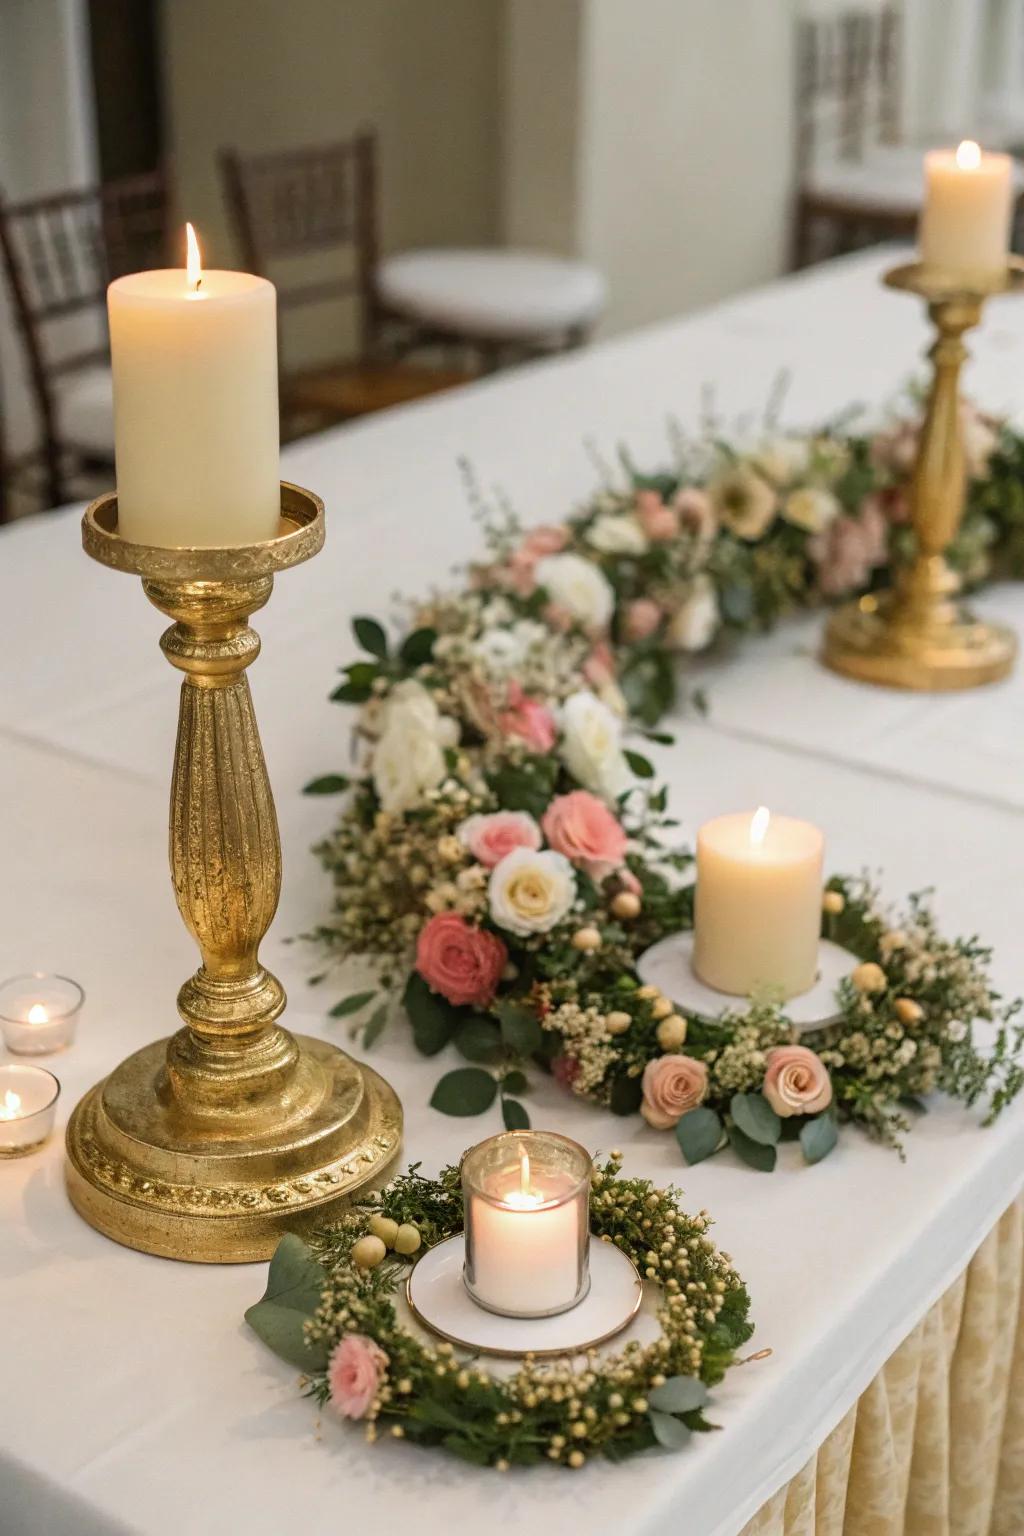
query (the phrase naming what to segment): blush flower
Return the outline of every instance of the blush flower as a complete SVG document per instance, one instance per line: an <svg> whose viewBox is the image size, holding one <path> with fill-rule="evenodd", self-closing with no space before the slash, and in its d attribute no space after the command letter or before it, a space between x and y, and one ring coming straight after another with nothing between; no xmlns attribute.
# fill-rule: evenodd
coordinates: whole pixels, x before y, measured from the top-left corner
<svg viewBox="0 0 1024 1536"><path fill-rule="evenodd" d="M637 493L635 501L635 515L644 533L651 542L667 542L679 533L679 517L675 508L666 504L660 494L653 490L642 490Z"/></svg>
<svg viewBox="0 0 1024 1536"><path fill-rule="evenodd" d="M586 871L595 881L601 881L621 865L625 857L627 837L618 820L601 800L585 790L579 790L554 798L542 819L543 830L550 846Z"/></svg>
<svg viewBox="0 0 1024 1536"><path fill-rule="evenodd" d="M430 988L455 1006L468 1005L485 1008L492 1000L508 957L506 946L496 935L470 924L459 914L449 911L432 916L419 934L416 955L416 969Z"/></svg>
<svg viewBox="0 0 1024 1536"><path fill-rule="evenodd" d="M829 1074L821 1059L809 1048L797 1045L775 1047L767 1053L767 1067L762 1092L772 1108L781 1117L818 1113L828 1107L832 1100L833 1092Z"/></svg>
<svg viewBox="0 0 1024 1536"><path fill-rule="evenodd" d="M500 811L495 813L472 815L457 828L457 835L460 841L479 863L490 869L515 848L522 847L536 850L541 847L541 831L534 818L524 811Z"/></svg>
<svg viewBox="0 0 1024 1536"><path fill-rule="evenodd" d="M662 619L662 611L658 604L649 598L637 598L628 605L625 615L624 626L626 639L633 642L642 641L654 633Z"/></svg>
<svg viewBox="0 0 1024 1536"><path fill-rule="evenodd" d="M539 700L530 697L524 693L520 684L512 680L508 688L508 707L499 714L498 721L502 734L520 739L534 752L547 753L555 745L557 730L554 718L549 708Z"/></svg>
<svg viewBox="0 0 1024 1536"><path fill-rule="evenodd" d="M668 1129L674 1126L683 1115L700 1104L706 1096L708 1089L708 1073L705 1063L681 1053L668 1053L649 1061L643 1072L641 1113L649 1125L656 1129Z"/></svg>
<svg viewBox="0 0 1024 1536"><path fill-rule="evenodd" d="M343 1336L331 1354L327 1374L331 1406L340 1416L350 1419L361 1419L367 1416L388 1366L388 1357L374 1341L362 1335L349 1333Z"/></svg>

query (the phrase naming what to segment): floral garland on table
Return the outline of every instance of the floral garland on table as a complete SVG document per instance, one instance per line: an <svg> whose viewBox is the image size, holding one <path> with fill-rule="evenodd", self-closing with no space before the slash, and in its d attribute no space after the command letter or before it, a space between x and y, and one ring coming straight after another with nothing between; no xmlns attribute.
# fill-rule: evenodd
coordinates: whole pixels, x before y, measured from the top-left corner
<svg viewBox="0 0 1024 1536"><path fill-rule="evenodd" d="M666 788L653 788L651 763L624 740L627 727L666 742L653 728L673 700L676 651L703 649L717 632L769 625L786 611L875 581L907 547L905 472L913 457L914 424L899 420L872 438L827 431L736 447L717 437L695 445L676 437L677 468L606 490L563 525L524 532L507 509L495 515L477 503L490 554L460 589L417 606L397 650L376 620L357 619L353 628L367 658L350 665L333 699L362 706L357 735L366 747L359 777L329 774L306 786L310 793L348 792L344 813L318 852L335 880L334 914L316 935L333 958L371 957L380 985L341 999L331 1013L360 1020L369 1045L388 1019L381 993L400 987L417 1046L429 1056L452 1042L469 1064L442 1077L431 1102L447 1114L478 1114L499 1098L507 1127L527 1125L525 1067L539 1062L570 1090L675 1132L690 1162L728 1143L756 1169L774 1167L778 1140L797 1134L809 1162L829 1152L845 1119L896 1145L908 1124L905 1106L938 1088L970 1104L988 1095L993 1116L1023 1085L1015 1058L1023 1033L986 979L987 952L973 940L946 941L919 897L902 921L891 921L865 882L834 879L825 898L825 928L863 961L840 993L841 1023L801 1038L769 998L713 1022L687 1018L636 976L637 957L659 938L692 925L692 893L678 878L691 859L672 845ZM972 472L967 515L952 555L967 578L1024 569L1024 439L971 411L964 416ZM986 1057L975 1048L972 1023L995 1021L995 1044Z"/></svg>
<svg viewBox="0 0 1024 1536"><path fill-rule="evenodd" d="M678 1450L694 1432L714 1428L704 1416L709 1388L719 1382L752 1332L747 1292L728 1258L708 1238L709 1217L684 1214L676 1190L658 1190L646 1180L621 1178L619 1153L594 1170L591 1215L592 1235L617 1245L662 1292L659 1339L647 1345L632 1341L616 1354L525 1361L512 1377L494 1376L446 1343L425 1343L400 1323L393 1301L422 1242L429 1247L463 1230L463 1205L458 1168L448 1166L435 1181L421 1177L414 1168L332 1227L314 1234L309 1247L293 1234L283 1239L272 1262L266 1294L245 1316L271 1349L306 1373L309 1394L345 1419L364 1421L371 1442L381 1433L444 1449L469 1461L502 1469L549 1460L575 1470L596 1454L615 1460L656 1445Z"/></svg>

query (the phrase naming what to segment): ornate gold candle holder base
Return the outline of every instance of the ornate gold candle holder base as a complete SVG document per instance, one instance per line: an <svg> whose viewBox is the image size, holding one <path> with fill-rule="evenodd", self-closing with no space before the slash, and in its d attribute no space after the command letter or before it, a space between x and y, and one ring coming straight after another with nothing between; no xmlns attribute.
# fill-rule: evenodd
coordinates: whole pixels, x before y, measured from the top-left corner
<svg viewBox="0 0 1024 1536"><path fill-rule="evenodd" d="M282 986L259 962L258 947L277 909L281 870L277 822L245 673L260 647L247 619L270 598L274 574L317 554L324 538L323 505L308 492L282 484L282 533L264 544L224 549L160 549L132 544L118 536L116 497L102 497L84 514L83 541L88 554L111 567L141 575L148 598L175 621L160 643L169 661L184 673L171 799L170 854L175 894L183 919L199 945L204 963L177 996L184 1029L132 1055L78 1103L67 1129L67 1186L74 1208L99 1231L130 1247L167 1257L206 1262L254 1261L269 1258L283 1230L301 1231L388 1177L400 1149L402 1114L398 1098L384 1080L327 1042L290 1034L277 1023L286 1003Z"/></svg>
<svg viewBox="0 0 1024 1536"><path fill-rule="evenodd" d="M978 622L957 599L960 584L945 555L958 530L963 510L966 477L960 420L959 371L967 355L962 336L979 323L985 298L1024 289L1024 263L1012 256L1004 271L969 280L935 271L919 263L898 267L885 275L886 285L924 297L939 338L930 351L933 375L910 491L912 520L917 546L915 559L891 591L868 595L837 610L826 628L822 659L833 670L869 683L925 691L967 689L998 681L1012 669L1018 647L1015 635L1006 627Z"/></svg>

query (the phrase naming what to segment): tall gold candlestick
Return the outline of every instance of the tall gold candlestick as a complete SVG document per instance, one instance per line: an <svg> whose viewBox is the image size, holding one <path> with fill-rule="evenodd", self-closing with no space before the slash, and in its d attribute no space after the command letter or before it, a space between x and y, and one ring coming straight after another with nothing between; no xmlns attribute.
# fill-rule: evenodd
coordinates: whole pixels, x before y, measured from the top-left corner
<svg viewBox="0 0 1024 1536"><path fill-rule="evenodd" d="M184 1029L133 1054L82 1099L67 1126L67 1184L74 1208L99 1231L131 1247L169 1257L210 1262L266 1259L284 1230L301 1230L387 1175L399 1152L403 1116L396 1094L379 1076L325 1041L292 1035L277 1022L286 1005L283 986L259 961L258 948L275 914L280 890L281 854L275 810L245 673L261 646L247 619L270 598L274 575L317 554L324 540L323 506L311 493L283 483L281 533L264 543L231 548L159 548L130 543L118 535L116 495L94 501L82 520L86 553L108 566L140 575L149 601L175 621L160 643L169 662L184 673L171 795L170 864L178 910L201 951L202 964L177 995Z"/></svg>
<svg viewBox="0 0 1024 1536"><path fill-rule="evenodd" d="M893 590L866 596L837 610L827 627L822 658L828 667L857 679L888 686L931 691L971 688L1000 679L1010 672L1018 646L1013 632L1003 626L979 623L958 599L960 581L945 555L959 528L967 483L960 417L959 373L967 354L962 335L979 323L985 298L1024 289L1024 263L1013 257L1004 272L969 282L939 273L919 263L895 268L884 277L888 286L923 296L939 337L930 351L933 376L910 489L911 511L916 548L912 563L897 577Z"/></svg>

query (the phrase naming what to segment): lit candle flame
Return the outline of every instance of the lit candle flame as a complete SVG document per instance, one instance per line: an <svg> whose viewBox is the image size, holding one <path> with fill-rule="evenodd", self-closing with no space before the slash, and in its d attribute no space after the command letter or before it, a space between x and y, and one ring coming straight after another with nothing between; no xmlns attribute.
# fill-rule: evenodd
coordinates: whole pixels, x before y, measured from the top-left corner
<svg viewBox="0 0 1024 1536"><path fill-rule="evenodd" d="M531 1176L529 1155L520 1147L520 1188L523 1196L528 1196L532 1193L531 1188Z"/></svg>
<svg viewBox="0 0 1024 1536"><path fill-rule="evenodd" d="M27 1021L31 1024L46 1024L49 1020L47 1010L43 1005L36 1003L30 1007L27 1017Z"/></svg>
<svg viewBox="0 0 1024 1536"><path fill-rule="evenodd" d="M762 845L766 836L770 821L770 812L767 807L762 805L757 810L752 818L750 828L750 840L751 846L756 848Z"/></svg>
<svg viewBox="0 0 1024 1536"><path fill-rule="evenodd" d="M965 170L974 170L978 168L981 162L982 155L980 147L976 141L967 140L960 143L955 154L955 160L958 167Z"/></svg>
<svg viewBox="0 0 1024 1536"><path fill-rule="evenodd" d="M200 253L197 239L194 228L191 223L186 222L186 272L188 288L190 292L194 293L198 291L202 281L202 269Z"/></svg>
<svg viewBox="0 0 1024 1536"><path fill-rule="evenodd" d="M0 1106L0 1119L11 1120L20 1114L22 1104L21 1095L11 1090L5 1090L3 1102Z"/></svg>

